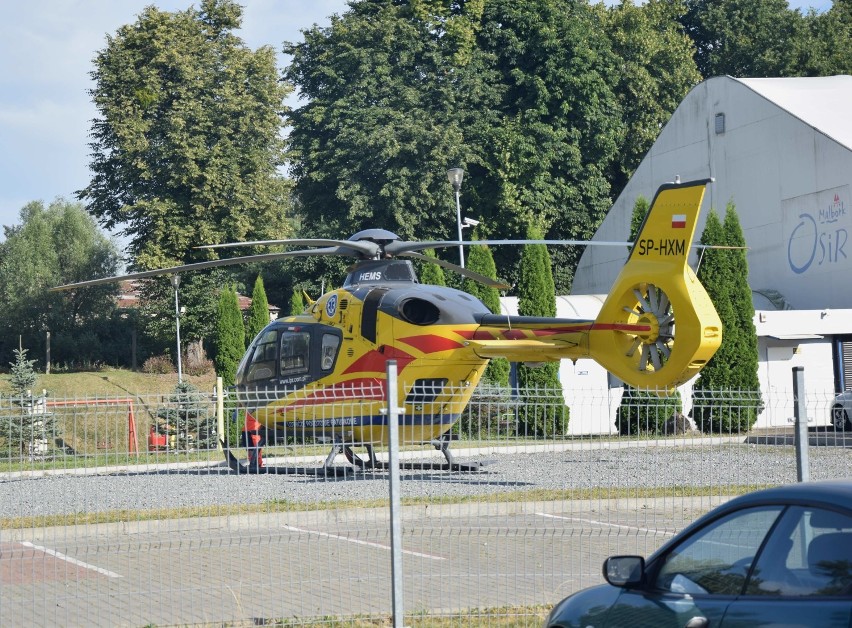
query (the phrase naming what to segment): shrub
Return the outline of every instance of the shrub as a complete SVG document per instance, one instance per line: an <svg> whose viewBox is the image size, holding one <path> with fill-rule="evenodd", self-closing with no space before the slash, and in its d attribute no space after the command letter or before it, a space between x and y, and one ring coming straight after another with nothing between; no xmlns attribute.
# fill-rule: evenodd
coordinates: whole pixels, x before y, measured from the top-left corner
<svg viewBox="0 0 852 628"><path fill-rule="evenodd" d="M144 363L142 367L142 372L149 374L169 374L175 372L175 368L169 356L164 355L150 356Z"/></svg>
<svg viewBox="0 0 852 628"><path fill-rule="evenodd" d="M211 372L214 367L212 360L208 359L203 347L200 342L196 342L189 345L183 359L182 369L189 375L197 376L205 375Z"/></svg>
<svg viewBox="0 0 852 628"><path fill-rule="evenodd" d="M625 387L620 405L616 415L616 426L620 435L636 435L641 434L658 435L666 433L666 423L675 416L682 412L682 403L679 392L672 396L666 397L660 397L654 393L629 387Z"/></svg>

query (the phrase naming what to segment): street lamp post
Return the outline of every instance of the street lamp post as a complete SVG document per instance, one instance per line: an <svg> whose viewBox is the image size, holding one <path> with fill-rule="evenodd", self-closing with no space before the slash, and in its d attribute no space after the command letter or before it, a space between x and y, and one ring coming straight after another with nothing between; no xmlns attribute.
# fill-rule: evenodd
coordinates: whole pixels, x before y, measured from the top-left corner
<svg viewBox="0 0 852 628"><path fill-rule="evenodd" d="M181 343L180 336L180 314L178 296L178 290L180 283L180 274L175 274L171 276L171 283L174 289L176 328L177 358L177 370L179 383L182 383Z"/></svg>
<svg viewBox="0 0 852 628"><path fill-rule="evenodd" d="M462 224L460 210L460 188L462 183L464 171L461 167L452 168L447 171L447 176L449 181L452 185L455 193L457 216L457 221L460 261L460 265L463 269L465 265L462 241Z"/></svg>

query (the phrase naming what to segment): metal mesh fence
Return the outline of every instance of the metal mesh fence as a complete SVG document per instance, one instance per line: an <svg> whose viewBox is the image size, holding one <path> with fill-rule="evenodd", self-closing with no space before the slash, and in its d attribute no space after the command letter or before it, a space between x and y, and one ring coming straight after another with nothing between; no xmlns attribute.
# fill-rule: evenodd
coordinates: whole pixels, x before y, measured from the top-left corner
<svg viewBox="0 0 852 628"><path fill-rule="evenodd" d="M371 387L307 393L283 409L280 390L225 397L189 391L108 399L0 398L0 625L100 626L199 625L381 625L390 621L391 556L384 386L380 381ZM557 391L480 388L473 392L436 381L409 386L400 423L403 593L406 625L539 625L550 606L575 590L601 582L601 560L614 553L649 554L688 523L730 496L765 486L797 481L790 394L759 396L738 391L693 391L689 398L662 398L642 391L573 395ZM848 476L852 438L830 426L832 397L818 398L808 397L810 475L813 480ZM571 435L570 422L588 412L607 416L594 434ZM246 413L268 425L247 437L241 434ZM262 454L263 473L251 465L253 447Z"/></svg>

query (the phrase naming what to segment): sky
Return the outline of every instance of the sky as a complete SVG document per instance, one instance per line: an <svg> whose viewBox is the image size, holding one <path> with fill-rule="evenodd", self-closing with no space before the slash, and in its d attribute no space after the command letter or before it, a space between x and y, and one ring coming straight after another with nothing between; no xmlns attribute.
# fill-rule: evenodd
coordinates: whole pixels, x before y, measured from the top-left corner
<svg viewBox="0 0 852 628"><path fill-rule="evenodd" d="M193 4L192 0L24 0L7 5L0 26L0 225L18 225L20 209L30 201L39 200L48 203L59 196L73 201L75 191L85 188L90 178L88 136L91 120L97 115L88 93L93 84L89 75L95 54L105 47L107 34L114 34L120 26L135 22L139 13L150 3L165 11L184 10ZM244 7L243 26L237 33L252 49L268 44L280 52L282 41L301 41L301 30L330 24L330 16L347 10L346 0L241 0ZM831 0L790 0L791 7L829 9ZM279 68L287 62L280 54Z"/></svg>

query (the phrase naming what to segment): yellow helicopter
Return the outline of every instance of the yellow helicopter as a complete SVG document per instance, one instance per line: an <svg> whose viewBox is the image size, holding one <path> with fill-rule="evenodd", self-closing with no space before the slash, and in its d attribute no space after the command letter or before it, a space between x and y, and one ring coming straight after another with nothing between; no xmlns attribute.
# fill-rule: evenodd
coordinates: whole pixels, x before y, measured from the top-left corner
<svg viewBox="0 0 852 628"><path fill-rule="evenodd" d="M342 286L309 304L304 313L272 321L250 344L236 372L236 395L246 417L242 445L249 451L245 466L226 448L226 457L234 471L246 473L314 473L342 475L352 470L387 466L376 458L374 446L387 443L386 361L395 360L399 369L398 407L404 409L399 428L400 443L434 444L444 455L446 463L407 464L411 467L472 471L480 465L455 462L450 451L449 429L458 421L491 358L533 363L590 357L632 387L668 391L696 375L721 344L722 324L709 297L687 262L707 181L663 184L658 190L628 259L595 321L492 314L477 298L455 289L418 283L411 259L434 263L496 288L507 288L490 278L418 252L426 249L459 246L459 242L405 242L389 231L369 228L345 240L303 239L212 245L208 248L270 244L312 248L217 260L66 285L53 290L63 290L131 278L140 278L292 256L335 255L356 258ZM284 439L332 442L332 450L323 466L316 469L264 466L262 448ZM544 244L589 244L570 241L528 241L488 240L462 243L466 245ZM342 452L354 467L334 466L332 460ZM353 453L356 445L367 448L367 461Z"/></svg>

